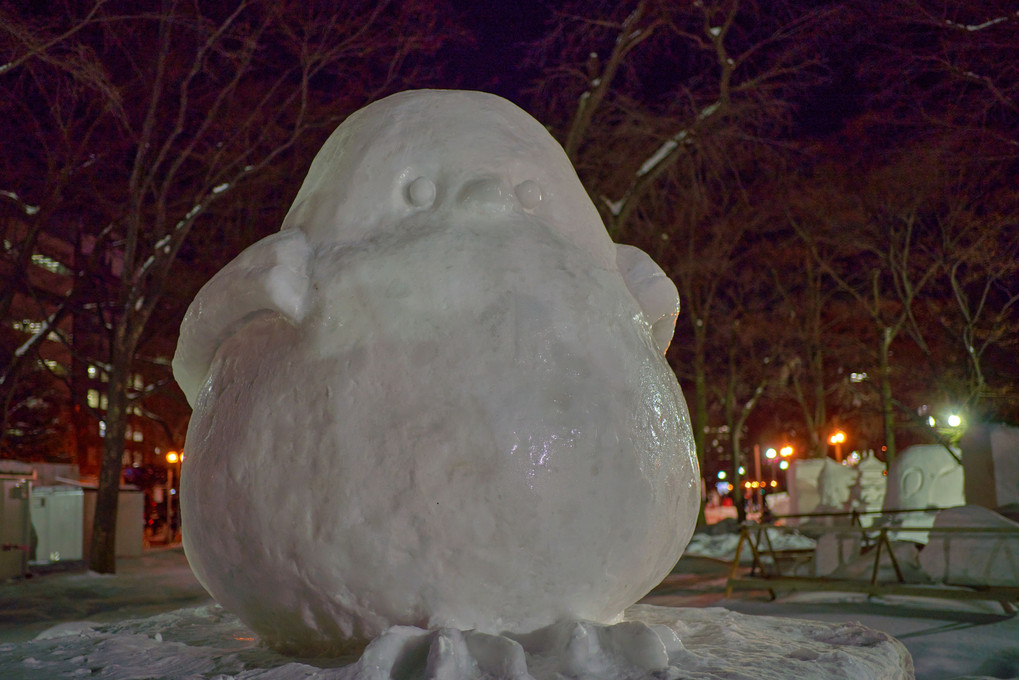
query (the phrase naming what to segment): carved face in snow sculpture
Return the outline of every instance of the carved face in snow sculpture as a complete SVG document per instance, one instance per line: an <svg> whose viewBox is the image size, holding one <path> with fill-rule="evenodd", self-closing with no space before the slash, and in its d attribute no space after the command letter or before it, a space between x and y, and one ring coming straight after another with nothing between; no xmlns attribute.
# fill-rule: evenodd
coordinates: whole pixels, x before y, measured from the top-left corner
<svg viewBox="0 0 1019 680"><path fill-rule="evenodd" d="M686 403L664 357L678 310L675 287L641 250L612 244L564 153L540 124L506 100L473 91L411 91L372 104L343 123L321 149L280 232L249 247L203 287L185 317L174 363L174 374L194 408L187 441L181 493L185 550L197 577L216 599L279 649L333 649L375 636L390 625L447 626L491 632L528 631L568 617L607 622L653 587L675 563L692 533L700 494Z"/></svg>
<svg viewBox="0 0 1019 680"><path fill-rule="evenodd" d="M964 472L962 466L944 447L937 445L914 445L904 450L895 458L888 472L888 486L884 504L887 509L911 509L952 507L965 504L964 491Z"/></svg>

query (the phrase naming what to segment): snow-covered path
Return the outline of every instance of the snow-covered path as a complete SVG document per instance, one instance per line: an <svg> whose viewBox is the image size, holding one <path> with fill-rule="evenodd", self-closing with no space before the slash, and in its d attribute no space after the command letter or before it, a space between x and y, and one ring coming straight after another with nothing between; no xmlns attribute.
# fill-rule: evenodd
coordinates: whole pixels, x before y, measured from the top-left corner
<svg viewBox="0 0 1019 680"><path fill-rule="evenodd" d="M105 576L80 572L57 572L0 584L0 676L6 680L59 677L81 671L81 651L94 644L96 660L121 659L117 668L95 669L104 678L214 677L218 673L253 678L273 667L276 677L315 678L316 666L296 663L257 647L254 636L232 617L217 608L194 579L180 547L148 551L140 558L119 560L117 575ZM945 680L957 678L1019 678L1019 617L1005 617L996 603L961 603L913 598L867 599L859 595L834 593L793 595L771 603L764 592L741 592L726 601L724 591L728 565L720 561L689 557L682 559L675 572L642 601L647 604L678 607L722 607L745 614L791 617L827 622L857 622L900 638L913 656L918 680ZM67 647L67 658L53 653L56 632L82 631L82 641ZM233 646L228 657L202 657L203 646ZM52 656L25 662L34 645ZM79 624L84 620L104 625L90 626ZM100 633L87 642L94 629Z"/></svg>

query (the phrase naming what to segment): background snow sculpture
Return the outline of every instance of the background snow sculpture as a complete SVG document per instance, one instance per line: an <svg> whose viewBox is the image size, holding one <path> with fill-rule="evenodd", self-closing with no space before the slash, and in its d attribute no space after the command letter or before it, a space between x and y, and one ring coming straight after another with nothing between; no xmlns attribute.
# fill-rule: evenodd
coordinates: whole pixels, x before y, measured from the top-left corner
<svg viewBox="0 0 1019 680"><path fill-rule="evenodd" d="M687 409L675 377L664 358L678 311L676 289L646 253L612 243L562 149L538 122L504 99L476 92L412 91L374 103L344 121L319 152L280 232L251 246L200 290L183 323L173 371L194 409L187 440L181 492L185 551L198 578L214 597L279 649L326 650L375 637L392 625L525 632L575 617L608 624L668 573L692 535L699 500L698 473Z"/></svg>
<svg viewBox="0 0 1019 680"><path fill-rule="evenodd" d="M896 526L920 528L933 526L939 508L957 507L965 504L964 481L964 468L942 445L913 445L902 451L889 468L886 493L883 505L883 510L917 510L892 516L892 521ZM890 534L897 540L912 541L924 543L928 540L926 532L909 531Z"/></svg>
<svg viewBox="0 0 1019 680"><path fill-rule="evenodd" d="M980 586L1019 586L1019 524L983 507L972 505L967 505L939 511L933 524L934 528L973 527L984 529L1000 529L1003 533L944 533L932 532L926 545L920 553L919 562L926 573L936 581L952 584L964 584Z"/></svg>
<svg viewBox="0 0 1019 680"><path fill-rule="evenodd" d="M821 501L818 486L819 477L824 466L824 459L816 458L808 459L793 459L791 467L787 470L790 499L789 510L791 514L804 514L814 512ZM790 520L797 523L801 520Z"/></svg>
<svg viewBox="0 0 1019 680"><path fill-rule="evenodd" d="M872 451L867 451L857 466L858 474L856 483L852 489L853 508L863 513L878 512L882 510L887 488L886 465L874 455ZM862 526L870 526L879 515L868 514L861 514L859 520Z"/></svg>
<svg viewBox="0 0 1019 680"><path fill-rule="evenodd" d="M846 512L850 510L851 491L859 476L859 470L825 457L818 479L819 503L814 512Z"/></svg>
<svg viewBox="0 0 1019 680"><path fill-rule="evenodd" d="M961 450L964 469L965 502L1014 514L1019 513L1019 428L1002 424L972 423L957 445Z"/></svg>

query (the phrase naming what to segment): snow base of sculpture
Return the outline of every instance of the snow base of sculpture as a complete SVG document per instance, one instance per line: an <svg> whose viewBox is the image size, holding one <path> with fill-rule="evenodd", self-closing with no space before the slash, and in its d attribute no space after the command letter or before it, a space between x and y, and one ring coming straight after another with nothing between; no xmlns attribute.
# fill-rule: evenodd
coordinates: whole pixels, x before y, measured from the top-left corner
<svg viewBox="0 0 1019 680"><path fill-rule="evenodd" d="M568 620L526 635L496 636L447 628L430 631L408 627L393 627L369 645L361 659L341 676L346 680L361 680L404 677L481 680L485 678L619 680L745 677L746 660L752 659L756 677L794 677L800 680L825 679L912 678L912 660L905 648L896 639L858 624L829 624L784 618L747 616L720 608L684 609L637 605L627 609L622 622L610 625Z"/></svg>
<svg viewBox="0 0 1019 680"><path fill-rule="evenodd" d="M443 628L429 631L413 627L393 626L371 643L359 659L286 659L260 645L238 619L214 604L150 617L107 624L84 623L58 626L25 643L0 645L0 673L29 671L32 677L66 677L101 668L103 678L161 677L167 680L204 677L292 680L315 678L334 680L415 680L435 677L444 680L569 680L655 680L763 678L796 678L800 680L892 680L913 678L913 661L904 646L892 637L856 623L834 624L778 617L745 615L718 608L674 608L639 605L627 609L623 621L612 625L578 621L561 622L529 634L506 636Z"/></svg>

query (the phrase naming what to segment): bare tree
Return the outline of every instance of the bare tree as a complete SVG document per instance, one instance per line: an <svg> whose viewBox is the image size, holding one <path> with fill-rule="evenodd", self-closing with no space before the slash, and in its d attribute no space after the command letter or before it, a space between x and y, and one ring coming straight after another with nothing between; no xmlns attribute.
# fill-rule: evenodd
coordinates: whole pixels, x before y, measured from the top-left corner
<svg viewBox="0 0 1019 680"><path fill-rule="evenodd" d="M955 324L957 336L965 350L968 361L968 388L963 404L968 409L975 408L980 400L994 397L986 371L985 357L994 345L1013 352L1019 349L1019 338L1016 333L1016 318L1019 307L1019 289L1015 286L1019 276L1019 251L1014 238L994 254L1001 258L989 258L987 250L971 251L951 265L948 275L961 323ZM1007 382L999 389L1013 389L1011 382Z"/></svg>
<svg viewBox="0 0 1019 680"><path fill-rule="evenodd" d="M443 39L435 3L368 1L345 2L240 0L215 6L181 0L164 1L157 11L102 0L85 5L70 1L68 14L44 19L25 12L4 16L2 37L8 58L0 70L3 87L30 89L42 96L66 81L80 82L79 73L102 74L86 83L92 96L77 103L75 118L95 127L85 152L85 167L78 167L72 181L76 198L64 197L56 204L81 209L90 219L81 226L94 234L95 246L113 258L118 276L110 311L106 427L89 567L104 574L115 570L114 540L126 418L136 394L131 369L145 330L162 297L175 260L192 230L218 204L300 149L310 136L324 134L346 113L397 85L410 56L436 49ZM40 145L68 131L57 124L33 140ZM27 192L16 186L1 190L26 201ZM75 55L74 69L66 67L66 55Z"/></svg>
<svg viewBox="0 0 1019 680"><path fill-rule="evenodd" d="M755 224L754 211L739 211L743 218L732 217L733 209L748 202L746 184L769 163L790 120L792 95L818 80L823 69L809 30L832 15L827 11L802 10L787 2L763 7L751 1L725 0L685 3L641 0L621 3L568 3L557 13L547 36L535 49L535 61L543 73L536 90L545 118L559 122L560 137L613 237L646 249L676 282L681 297L681 318L671 357L680 379L693 385L691 411L697 454L704 463L710 406L708 355L717 339L712 325L726 308L722 301L747 231Z"/></svg>
<svg viewBox="0 0 1019 680"><path fill-rule="evenodd" d="M821 64L809 30L832 15L829 11L800 11L791 3L769 4L766 8L748 0L709 0L687 3L641 0L636 2L567 4L559 13L547 38L536 48L539 65L546 66L537 91L553 119L564 120L561 139L603 214L610 234L619 238L649 192L657 188L678 159L698 155L722 158L733 144L748 145L774 138L788 121L792 93L817 81Z"/></svg>
<svg viewBox="0 0 1019 680"><path fill-rule="evenodd" d="M823 457L827 451L826 433L829 428L828 403L832 388L827 364L831 361L829 350L832 344L832 332L837 328L832 317L834 288L795 234L783 233L759 247L756 256L767 264L768 279L776 299L771 311L775 321L775 338L784 351L775 360L780 363L779 376L775 384L776 396L788 395L797 406L806 430L810 456ZM797 181L795 191L802 186Z"/></svg>
<svg viewBox="0 0 1019 680"><path fill-rule="evenodd" d="M972 162L981 163L1019 159L1019 72L1015 67L1015 55L1019 49L1019 11L1011 0L961 0L949 3L932 0L905 0L893 3L868 3L872 33L860 70L863 78L874 85L872 125L893 130L897 137L910 139L949 135L966 143Z"/></svg>
<svg viewBox="0 0 1019 680"><path fill-rule="evenodd" d="M963 171L953 175L942 191L953 198L951 208L939 213L933 226L941 237L938 254L943 294L926 300L926 310L934 325L939 325L947 331L953 344L944 351L950 356L963 355L959 361L944 362L939 377L953 377L957 371L944 370L952 365L963 366L961 380L948 388L952 402L976 418L1000 418L1016 414L1015 374L989 368L989 359L994 356L1007 356L1019 349L1019 331L1016 326L1019 309L1019 201L1009 173L994 173L992 167L976 176L969 161L963 163Z"/></svg>
<svg viewBox="0 0 1019 680"><path fill-rule="evenodd" d="M727 286L724 318L714 322L715 347L724 346L726 351L717 353L715 360L723 365L714 374L724 380L715 380L710 391L721 408L724 428L729 434L731 464L729 473L737 499L742 492L742 480L753 476L739 471L748 461L744 445L748 421L765 399L768 391L781 379L783 344L779 327L782 322L771 313L775 300L774 290L770 286L761 263L755 262L753 254L748 253L748 259L741 261L736 279ZM737 501L736 505L739 521L745 520L745 506Z"/></svg>
<svg viewBox="0 0 1019 680"><path fill-rule="evenodd" d="M876 386L881 398L886 461L890 464L896 455L896 401L893 397L893 376L892 345L905 336L924 355L931 355L924 328L916 316L919 302L933 287L939 273L937 236L930 223L947 206L937 199L942 188L938 181L938 164L931 159L908 154L887 165L862 169L861 175L837 169L838 177L825 171L818 178L824 187L815 187L813 195L827 194L828 200L813 204L814 213L808 222L792 218L793 224L820 270L865 313L871 322L876 352Z"/></svg>

